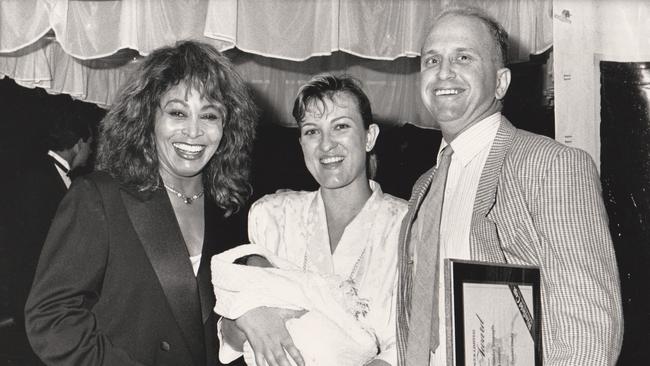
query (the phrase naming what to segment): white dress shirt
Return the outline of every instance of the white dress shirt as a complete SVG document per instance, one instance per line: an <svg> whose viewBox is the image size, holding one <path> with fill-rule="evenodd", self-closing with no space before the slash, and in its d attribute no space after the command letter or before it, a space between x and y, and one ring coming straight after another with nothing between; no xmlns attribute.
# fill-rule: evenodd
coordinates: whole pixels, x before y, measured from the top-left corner
<svg viewBox="0 0 650 366"><path fill-rule="evenodd" d="M55 164L55 166L58 172L67 188L69 188L71 184L71 179L64 170L59 167L59 166ZM70 170L70 166L68 162L63 158L50 149L47 154L52 157L60 163L69 170Z"/></svg>
<svg viewBox="0 0 650 366"><path fill-rule="evenodd" d="M471 259L470 252L470 231L473 208L481 174L501 121L501 114L497 112L472 126L455 138L450 144L454 151L448 173L444 197L440 228L440 266L438 306L440 323L439 332L440 345L436 351L431 357L430 365L446 365L446 349L444 340L446 339L446 326L444 268L444 259L450 258L461 259ZM438 154L439 159L441 150L449 144L443 139Z"/></svg>
<svg viewBox="0 0 650 366"><path fill-rule="evenodd" d="M196 278L197 274L198 276L198 272L200 265L202 256L201 252L200 254L194 256L190 256L189 258Z"/></svg>

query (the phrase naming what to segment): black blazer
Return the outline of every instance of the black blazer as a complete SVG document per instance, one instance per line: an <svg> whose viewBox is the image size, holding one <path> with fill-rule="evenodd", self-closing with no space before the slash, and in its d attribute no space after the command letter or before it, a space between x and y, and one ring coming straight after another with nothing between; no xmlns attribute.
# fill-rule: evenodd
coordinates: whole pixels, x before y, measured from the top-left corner
<svg viewBox="0 0 650 366"><path fill-rule="evenodd" d="M201 263L198 276L194 276L185 245L169 199L164 189L148 194L121 187L105 173L99 172L76 180L61 204L46 241L25 310L27 333L34 350L49 365L216 365L217 348L214 297L210 280L210 258L214 254L241 243L241 238L214 205L205 204L206 230Z"/></svg>

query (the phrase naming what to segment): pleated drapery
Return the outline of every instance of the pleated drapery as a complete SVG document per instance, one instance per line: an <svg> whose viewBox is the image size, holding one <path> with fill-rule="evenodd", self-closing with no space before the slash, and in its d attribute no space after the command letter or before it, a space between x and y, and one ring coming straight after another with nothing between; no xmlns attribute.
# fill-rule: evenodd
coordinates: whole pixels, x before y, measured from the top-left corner
<svg viewBox="0 0 650 366"><path fill-rule="evenodd" d="M373 102L376 118L387 123L420 123L426 116L417 91L418 58L422 39L432 18L448 5L471 5L482 8L502 22L516 42L510 53L511 60L527 61L529 54L545 51L552 44L552 0L502 0L191 0L0 0L0 77L8 76L25 87L41 87L52 93L65 93L79 99L105 106L110 105L121 85L136 65L140 55L146 55L156 48L183 39L195 39L209 43L230 55L257 95L260 102L276 112L272 119L283 125L291 125L290 108L298 86L315 73L326 71L349 73L362 80Z"/></svg>

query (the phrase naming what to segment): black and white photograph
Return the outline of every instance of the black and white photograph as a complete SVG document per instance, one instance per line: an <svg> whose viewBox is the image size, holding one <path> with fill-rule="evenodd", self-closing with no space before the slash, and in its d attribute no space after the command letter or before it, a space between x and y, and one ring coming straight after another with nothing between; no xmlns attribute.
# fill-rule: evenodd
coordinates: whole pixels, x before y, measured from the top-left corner
<svg viewBox="0 0 650 366"><path fill-rule="evenodd" d="M650 357L650 301L647 289L650 270L650 2L645 0L0 0L0 366L459 366L463 365L574 366L646 365Z"/></svg>

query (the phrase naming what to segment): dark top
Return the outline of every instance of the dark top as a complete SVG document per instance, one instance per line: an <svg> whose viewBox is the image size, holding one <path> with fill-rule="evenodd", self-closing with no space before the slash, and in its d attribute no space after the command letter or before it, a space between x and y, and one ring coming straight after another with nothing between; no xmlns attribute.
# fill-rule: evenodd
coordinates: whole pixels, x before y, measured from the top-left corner
<svg viewBox="0 0 650 366"><path fill-rule="evenodd" d="M181 232L168 197L164 190L146 193L121 186L106 173L98 172L76 180L61 204L45 243L25 310L27 333L34 350L48 365L217 365L216 317L213 311L215 301L210 280L210 260L212 255L242 243L242 233L233 231L232 219L224 219L221 211L207 200L205 206L205 235L201 262L198 275L194 275Z"/></svg>

